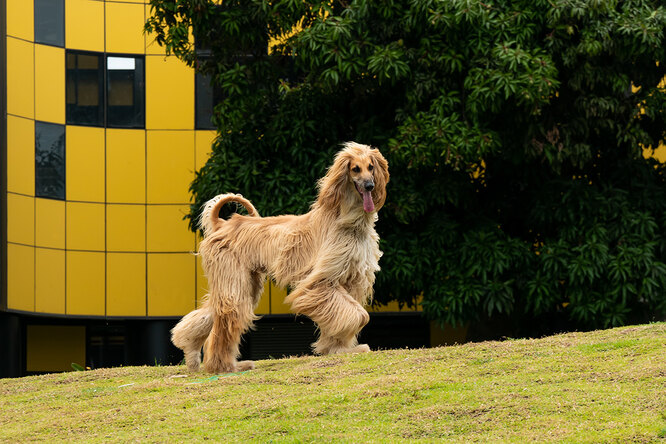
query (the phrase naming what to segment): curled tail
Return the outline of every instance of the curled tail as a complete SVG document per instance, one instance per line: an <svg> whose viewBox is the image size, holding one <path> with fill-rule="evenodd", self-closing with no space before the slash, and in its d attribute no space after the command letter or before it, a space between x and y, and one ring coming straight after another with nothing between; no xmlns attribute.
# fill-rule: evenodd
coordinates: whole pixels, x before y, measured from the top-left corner
<svg viewBox="0 0 666 444"><path fill-rule="evenodd" d="M219 213L222 206L233 201L240 204L248 211L249 216L258 217L260 216L258 212L251 203L240 194L220 194L207 202L204 206L203 210L199 219L199 226L203 231L205 237L217 230L224 219L219 218Z"/></svg>

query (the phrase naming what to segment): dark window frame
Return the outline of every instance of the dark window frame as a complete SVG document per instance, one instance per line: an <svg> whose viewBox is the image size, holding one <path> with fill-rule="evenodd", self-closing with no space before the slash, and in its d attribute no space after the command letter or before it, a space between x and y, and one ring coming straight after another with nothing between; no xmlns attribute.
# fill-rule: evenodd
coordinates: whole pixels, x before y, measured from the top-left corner
<svg viewBox="0 0 666 444"><path fill-rule="evenodd" d="M105 110L105 127L110 128L118 128L141 129L145 129L146 103L146 84L145 80L146 74L146 66L145 55L131 54L104 53L104 78L105 100L104 104ZM136 120L132 123L128 125L115 123L109 123L110 106L109 101L109 90L110 86L109 79L110 78L108 64L109 57L118 58L123 58L134 59L135 63L133 85L133 97L134 105L131 107L137 107L137 101L140 100L140 112ZM140 61L140 73L136 76L137 68L136 61Z"/></svg>
<svg viewBox="0 0 666 444"><path fill-rule="evenodd" d="M66 58L70 55L80 55L97 56L101 58L100 69L100 73L98 79L98 84L101 100L101 122L92 123L74 119L69 110L69 104L66 114L66 122L70 125L110 128L145 129L146 109L146 57L142 54L116 53L98 52L79 50L66 49ZM133 97L135 106L140 106L140 111L135 122L128 125L115 122L109 123L109 79L108 58L111 57L135 59L135 68L138 60L140 67L140 73L134 79L134 84ZM69 74L70 74L66 64L65 68L66 72L66 89L71 87ZM70 91L66 91L67 98ZM71 105L72 109L76 105Z"/></svg>
<svg viewBox="0 0 666 444"><path fill-rule="evenodd" d="M66 50L66 56L66 123L73 125L97 127L103 127L106 120L106 109L104 105L106 101L104 89L104 53L74 50ZM78 98L78 82L81 71L78 67L78 56L94 56L99 59L98 64L97 82L99 103L98 108L99 117L97 122L85 122L79 118L74 118L72 114L76 113L80 105L67 103L69 97L71 92L70 89L73 85L70 81L70 72L75 76L74 83L75 94ZM77 67L73 69L68 69L68 59L70 55L77 56Z"/></svg>
<svg viewBox="0 0 666 444"><path fill-rule="evenodd" d="M223 99L221 88L213 80L212 75L202 73L197 71L195 75L195 119L194 126L195 130L214 130L218 129L213 120L215 112L215 108ZM212 105L211 109L201 109L204 105L202 99L202 93L205 93ZM207 122L201 122L204 118L204 114L209 114L211 119ZM208 81L208 85L203 92L202 90L202 83Z"/></svg>
<svg viewBox="0 0 666 444"><path fill-rule="evenodd" d="M65 47L65 35L66 31L65 20L65 0L33 0L33 35L35 43L53 46L63 48ZM39 35L42 33L40 25L38 21L38 15L43 9L41 3L39 6L37 3L42 1L50 5L55 5L57 1L60 8L59 16L61 12L62 17L61 22L62 26L61 30L55 30L61 34L57 36L57 41L46 38L42 35Z"/></svg>
<svg viewBox="0 0 666 444"><path fill-rule="evenodd" d="M57 200L66 200L66 125L49 122L39 121L35 121L35 197L52 199ZM55 153L60 155L60 165L55 174L50 177L46 173L46 179L48 179L62 182L56 186L52 185L50 190L49 185L42 182L45 178L39 172L54 166L44 163L39 165L41 153L48 150L44 149L38 149L38 145L40 137L40 131L46 127L56 127L61 130L61 134L57 136L61 141L61 153ZM55 193L52 188L55 188Z"/></svg>

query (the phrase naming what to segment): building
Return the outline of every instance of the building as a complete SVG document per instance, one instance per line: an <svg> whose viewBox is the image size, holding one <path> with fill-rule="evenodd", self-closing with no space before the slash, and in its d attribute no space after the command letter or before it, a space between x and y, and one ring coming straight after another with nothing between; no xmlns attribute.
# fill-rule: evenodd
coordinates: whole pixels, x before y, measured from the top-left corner
<svg viewBox="0 0 666 444"><path fill-rule="evenodd" d="M188 189L196 170L204 164L215 134L210 123L213 102L211 88L189 68L165 52L141 31L150 11L144 0L0 0L2 43L0 47L0 110L1 198L0 376L15 376L39 372L72 370L72 363L90 367L177 362L183 357L168 342L169 329L182 315L195 308L205 293L206 283L194 254L198 241L183 219L190 202ZM255 358L307 352L315 330L306 318L293 318L283 300L286 291L268 284L257 312L265 316L245 342L244 355ZM430 344L430 327L416 311L374 314L364 338L374 346L420 346Z"/></svg>

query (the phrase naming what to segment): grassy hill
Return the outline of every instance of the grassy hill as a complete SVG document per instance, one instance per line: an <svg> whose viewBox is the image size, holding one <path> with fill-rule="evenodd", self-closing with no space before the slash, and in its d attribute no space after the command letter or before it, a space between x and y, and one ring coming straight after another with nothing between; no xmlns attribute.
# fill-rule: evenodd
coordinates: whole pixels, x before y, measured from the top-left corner
<svg viewBox="0 0 666 444"><path fill-rule="evenodd" d="M222 442L403 442L412 441L435 442L664 442L666 438L666 324L661 323L594 332L566 334L537 340L508 340L430 349L381 351L358 355L311 357L259 361L255 371L226 375L187 374L184 367L137 367L106 369L0 380L0 441L111 441L176 442L212 440Z"/></svg>

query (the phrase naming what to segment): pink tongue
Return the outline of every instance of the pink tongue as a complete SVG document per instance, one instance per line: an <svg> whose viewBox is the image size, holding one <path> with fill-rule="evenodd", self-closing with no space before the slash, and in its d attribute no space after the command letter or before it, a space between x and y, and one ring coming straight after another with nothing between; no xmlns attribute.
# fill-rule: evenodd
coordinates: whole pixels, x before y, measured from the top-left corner
<svg viewBox="0 0 666 444"><path fill-rule="evenodd" d="M364 211L368 212L372 212L375 208L370 191L363 191L362 196L363 194L363 205Z"/></svg>

